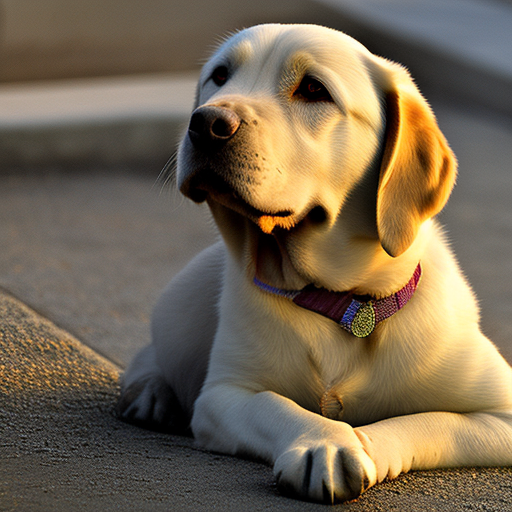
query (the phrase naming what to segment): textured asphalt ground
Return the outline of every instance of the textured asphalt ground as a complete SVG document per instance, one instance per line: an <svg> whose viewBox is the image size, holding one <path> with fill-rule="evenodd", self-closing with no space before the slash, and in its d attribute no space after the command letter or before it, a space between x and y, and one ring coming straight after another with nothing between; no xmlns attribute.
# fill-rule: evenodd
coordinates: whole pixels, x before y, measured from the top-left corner
<svg viewBox="0 0 512 512"><path fill-rule="evenodd" d="M324 510L325 506L293 500L278 494L270 468L256 462L206 452L196 449L191 438L155 433L122 423L113 416L113 409L118 391L118 368L9 295L0 292L0 333L2 340L0 395L2 406L0 410L0 511L7 511L179 511L257 511L274 510L282 512ZM358 501L338 506L339 510L360 512L413 510L419 512L443 510L453 512L476 510L505 512L512 501L512 468L473 469L469 468L442 471L417 472L380 485L368 491Z"/></svg>
<svg viewBox="0 0 512 512"><path fill-rule="evenodd" d="M149 339L149 319L152 306L164 284L198 251L216 238L206 210L181 199L177 192L155 184L159 168L130 170L90 169L84 173L54 170L20 174L8 172L0 176L0 239L9 241L0 250L0 285L44 315L37 314L6 293L0 294L2 352L0 358L0 510L44 511L56 510L325 510L323 506L290 500L277 494L270 468L256 462L213 454L196 449L191 438L154 433L119 422L112 413L118 392L118 372ZM510 312L512 281L512 187L508 164L512 158L512 131L495 119L458 111L440 104L435 106L441 124L460 160L459 183L442 218L461 263L481 300L484 330L512 361L512 316ZM423 511L512 510L512 469L478 469L416 472L370 490L355 503L338 506L345 511ZM68 333L76 335L92 352ZM51 318L63 331L43 317Z"/></svg>

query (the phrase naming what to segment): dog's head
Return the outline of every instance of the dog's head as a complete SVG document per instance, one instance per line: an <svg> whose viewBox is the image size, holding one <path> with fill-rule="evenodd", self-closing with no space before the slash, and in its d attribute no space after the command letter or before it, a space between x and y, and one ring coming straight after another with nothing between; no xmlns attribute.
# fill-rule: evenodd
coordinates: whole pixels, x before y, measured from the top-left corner
<svg viewBox="0 0 512 512"><path fill-rule="evenodd" d="M204 66L198 85L196 106L178 153L178 186L182 192L196 202L207 200L226 243L235 257L244 262L249 273L277 286L296 287L311 283L333 289L346 289L357 286L363 272L376 263L399 258L408 253L423 223L442 210L455 180L455 160L430 110L405 69L370 53L360 44L345 34L321 27L302 25L261 25L242 31L225 42Z"/></svg>

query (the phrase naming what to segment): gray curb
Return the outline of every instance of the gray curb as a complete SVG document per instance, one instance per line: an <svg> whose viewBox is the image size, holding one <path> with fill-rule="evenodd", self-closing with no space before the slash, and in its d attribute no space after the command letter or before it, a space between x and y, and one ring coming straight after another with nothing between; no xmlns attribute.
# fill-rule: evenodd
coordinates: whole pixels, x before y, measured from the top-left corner
<svg viewBox="0 0 512 512"><path fill-rule="evenodd" d="M0 85L0 168L54 165L113 165L165 161L174 151L178 135L190 113L195 92L196 74L164 74L129 77L102 78L18 85Z"/></svg>

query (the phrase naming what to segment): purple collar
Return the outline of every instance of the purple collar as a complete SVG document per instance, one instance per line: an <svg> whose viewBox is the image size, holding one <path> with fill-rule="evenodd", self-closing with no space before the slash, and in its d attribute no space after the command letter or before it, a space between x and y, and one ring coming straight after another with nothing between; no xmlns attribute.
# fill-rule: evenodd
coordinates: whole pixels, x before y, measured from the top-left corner
<svg viewBox="0 0 512 512"><path fill-rule="evenodd" d="M369 296L361 296L355 295L351 292L333 292L323 288L318 288L313 285L309 285L298 291L280 289L266 284L255 277L254 284L264 291L290 299L299 306L318 313L331 319L342 326L347 331L357 337L363 338L369 336L380 322L390 317L403 308L412 297L418 285L422 272L421 265L418 264L411 279L402 289L390 296L380 299L376 299Z"/></svg>

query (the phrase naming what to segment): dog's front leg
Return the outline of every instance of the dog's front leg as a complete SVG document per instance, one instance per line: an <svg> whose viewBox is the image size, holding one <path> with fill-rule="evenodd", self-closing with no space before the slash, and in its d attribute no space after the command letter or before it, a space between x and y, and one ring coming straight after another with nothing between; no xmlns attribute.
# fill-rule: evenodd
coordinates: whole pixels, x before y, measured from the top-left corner
<svg viewBox="0 0 512 512"><path fill-rule="evenodd" d="M211 450L232 454L245 454L263 458L274 465L274 472L279 488L285 492L305 499L331 503L353 499L376 482L376 468L355 431L348 424L331 420L306 410L287 398L270 391L255 393L243 388L225 384L216 384L205 387L196 402L192 424L192 429L198 443Z"/></svg>
<svg viewBox="0 0 512 512"><path fill-rule="evenodd" d="M356 429L377 467L378 481L395 477L399 474L411 470L466 466L512 466L512 411L488 412L461 414L445 412L429 412L387 419L379 422Z"/></svg>

